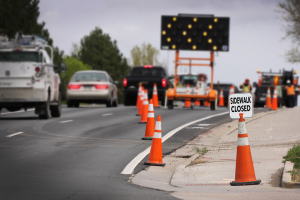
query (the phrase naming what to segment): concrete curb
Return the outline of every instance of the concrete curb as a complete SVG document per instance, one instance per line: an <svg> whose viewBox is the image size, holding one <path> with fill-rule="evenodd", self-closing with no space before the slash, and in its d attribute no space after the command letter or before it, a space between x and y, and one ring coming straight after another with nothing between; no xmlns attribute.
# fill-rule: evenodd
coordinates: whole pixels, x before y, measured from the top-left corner
<svg viewBox="0 0 300 200"><path fill-rule="evenodd" d="M179 187L177 186L172 184L173 177L175 177L176 176L178 171L185 168L189 165L190 165L191 161L192 161L199 157L201 155L197 154L195 154L189 158L182 164L177 166L174 172L173 173L171 178L169 184L174 187Z"/></svg>
<svg viewBox="0 0 300 200"><path fill-rule="evenodd" d="M285 188L300 188L300 182L293 182L292 179L291 174L287 171L292 171L293 169L294 163L288 162L290 161L286 161L285 164L282 177L282 187Z"/></svg>

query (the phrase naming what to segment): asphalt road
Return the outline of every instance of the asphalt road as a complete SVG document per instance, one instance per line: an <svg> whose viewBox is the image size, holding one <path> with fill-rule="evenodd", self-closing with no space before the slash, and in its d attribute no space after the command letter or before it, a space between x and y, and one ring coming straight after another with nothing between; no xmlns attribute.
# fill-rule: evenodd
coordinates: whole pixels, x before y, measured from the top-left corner
<svg viewBox="0 0 300 200"><path fill-rule="evenodd" d="M151 141L140 140L144 136L145 124L138 124L140 117L135 116L137 111L132 107L120 106L116 108L98 107L63 108L63 115L59 118L51 118L47 120L40 120L33 111L4 114L8 111L2 111L0 118L0 157L1 161L0 168L0 199L44 199L98 199L176 199L167 192L154 190L140 187L127 182L130 175L120 174L125 166L140 153L151 145ZM177 108L173 110L155 109L155 116L162 115L162 135L186 123L205 117L228 111L227 108L220 108L215 112L206 107L192 109ZM175 134L163 143L163 153L167 154L180 147L193 138L208 131L209 129L198 129L196 125L190 125ZM231 121L229 113L200 122L206 124L211 124L209 128ZM143 163L149 159L147 155L134 169L134 173L147 168Z"/></svg>

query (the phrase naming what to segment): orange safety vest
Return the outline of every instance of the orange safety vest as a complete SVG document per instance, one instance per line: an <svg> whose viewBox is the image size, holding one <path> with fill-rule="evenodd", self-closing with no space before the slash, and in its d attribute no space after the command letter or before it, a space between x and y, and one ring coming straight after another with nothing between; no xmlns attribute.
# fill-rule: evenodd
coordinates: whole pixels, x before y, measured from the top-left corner
<svg viewBox="0 0 300 200"><path fill-rule="evenodd" d="M295 95L294 85L291 85L291 87L286 86L287 94L288 96Z"/></svg>

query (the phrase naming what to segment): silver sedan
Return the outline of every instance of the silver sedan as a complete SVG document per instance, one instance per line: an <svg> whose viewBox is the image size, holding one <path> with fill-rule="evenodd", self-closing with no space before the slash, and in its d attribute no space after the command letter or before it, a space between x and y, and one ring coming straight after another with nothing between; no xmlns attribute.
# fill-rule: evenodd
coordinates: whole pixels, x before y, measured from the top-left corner
<svg viewBox="0 0 300 200"><path fill-rule="evenodd" d="M118 103L118 95L117 97L118 90L116 86L118 83L117 81L113 81L107 72L103 71L95 70L91 70L87 71L79 71L74 74L71 80L68 85L67 94L67 103L68 107L79 107L79 103L105 103L107 107L117 107Z"/></svg>

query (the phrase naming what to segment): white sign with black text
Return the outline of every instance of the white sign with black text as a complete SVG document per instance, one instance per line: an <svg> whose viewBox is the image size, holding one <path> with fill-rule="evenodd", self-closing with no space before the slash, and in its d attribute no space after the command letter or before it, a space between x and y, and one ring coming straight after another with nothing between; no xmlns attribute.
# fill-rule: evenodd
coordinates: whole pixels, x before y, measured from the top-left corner
<svg viewBox="0 0 300 200"><path fill-rule="evenodd" d="M229 95L229 107L230 117L233 119L238 119L240 118L239 114L242 113L243 113L243 118L251 118L253 115L253 97L251 93L234 93Z"/></svg>

